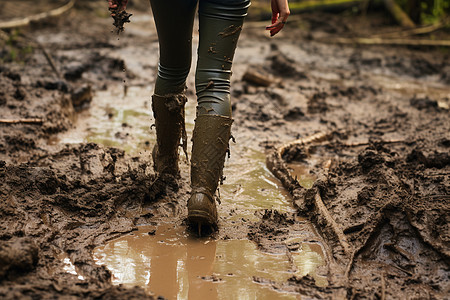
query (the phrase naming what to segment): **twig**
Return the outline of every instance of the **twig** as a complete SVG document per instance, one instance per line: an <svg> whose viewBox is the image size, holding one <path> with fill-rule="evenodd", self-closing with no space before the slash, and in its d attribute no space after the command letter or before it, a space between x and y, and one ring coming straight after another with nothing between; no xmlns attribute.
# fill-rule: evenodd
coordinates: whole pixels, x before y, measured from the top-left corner
<svg viewBox="0 0 450 300"><path fill-rule="evenodd" d="M410 141L405 140L390 140L388 141L377 141L377 143L385 144L389 144L406 143ZM357 143L343 144L343 145L347 147L353 147L366 146L370 145L370 142L359 142L361 143Z"/></svg>
<svg viewBox="0 0 450 300"><path fill-rule="evenodd" d="M314 198L315 205L319 212L325 219L327 223L331 228L333 232L336 236L339 241L340 244L343 248L345 254L348 255L351 253L351 247L349 244L345 235L340 227L332 217L330 213L324 204L320 195L320 193L318 189L317 190L316 194Z"/></svg>
<svg viewBox="0 0 450 300"><path fill-rule="evenodd" d="M411 28L415 27L414 23L410 18L394 0L383 0L384 4L386 8L401 26Z"/></svg>
<svg viewBox="0 0 450 300"><path fill-rule="evenodd" d="M339 242L343 248L346 255L349 255L351 251L351 247L347 240L347 239L341 227L339 226L331 215L329 211L326 207L320 195L320 189L316 189L316 194L314 198L316 208L318 209L320 214L325 217L325 220L332 229L337 238L338 238ZM324 180L328 175L332 162L331 160L327 160L323 165L324 173L319 180ZM354 251L352 253L354 256Z"/></svg>
<svg viewBox="0 0 450 300"><path fill-rule="evenodd" d="M69 2L62 6L58 8L48 11L34 15L23 18L18 18L8 21L0 22L0 28L2 29L18 27L24 26L30 24L28 23L39 21L49 17L52 17L60 15L67 11L73 7L76 1L77 0L70 0Z"/></svg>
<svg viewBox="0 0 450 300"><path fill-rule="evenodd" d="M293 273L297 272L297 269L292 255L290 251L290 250L286 244L287 243L283 243L286 249L286 255L288 259L291 269Z"/></svg>
<svg viewBox="0 0 450 300"><path fill-rule="evenodd" d="M439 29L445 26L450 23L450 18L447 18L447 19L441 22L427 26L419 27L412 29L405 30L386 33L383 33L372 35L371 38L384 38L395 37L393 38L400 37L405 37L413 35L417 35L430 33Z"/></svg>
<svg viewBox="0 0 450 300"><path fill-rule="evenodd" d="M344 276L347 283L348 283L349 279L350 272L353 266L355 255L356 251L357 252L356 248L352 253L349 260L348 264L347 264Z"/></svg>
<svg viewBox="0 0 450 300"><path fill-rule="evenodd" d="M44 55L47 61L56 75L58 79L60 79L62 78L60 73L55 64L53 60L45 48L39 41L35 40L30 37L27 37L30 39L40 48Z"/></svg>
<svg viewBox="0 0 450 300"><path fill-rule="evenodd" d="M271 85L272 83L279 82L279 79L275 79L259 73L255 71L251 70L247 70L243 76L242 80L255 84L259 86L267 87Z"/></svg>
<svg viewBox="0 0 450 300"><path fill-rule="evenodd" d="M361 37L363 38L333 38L321 39L318 40L327 43L350 44L378 45L391 45L414 46L435 46L450 47L450 40L445 40L411 39L395 39L373 38L367 38Z"/></svg>
<svg viewBox="0 0 450 300"><path fill-rule="evenodd" d="M320 132L310 136L299 139L293 141L285 144L278 148L278 152L281 158L287 149L297 145L304 145L316 142L320 142L325 140L329 138L331 133L327 132Z"/></svg>
<svg viewBox="0 0 450 300"><path fill-rule="evenodd" d="M386 285L384 277L384 273L381 273L381 300L385 300L386 298Z"/></svg>
<svg viewBox="0 0 450 300"><path fill-rule="evenodd" d="M385 247L395 252L396 252L402 256L406 259L410 261L414 260L414 258L412 254L405 250L401 248L397 245L392 243L387 243L383 245L385 246Z"/></svg>
<svg viewBox="0 0 450 300"><path fill-rule="evenodd" d="M41 124L43 123L43 119L37 118L32 118L28 119L0 119L0 124L21 124L19 123L26 124Z"/></svg>

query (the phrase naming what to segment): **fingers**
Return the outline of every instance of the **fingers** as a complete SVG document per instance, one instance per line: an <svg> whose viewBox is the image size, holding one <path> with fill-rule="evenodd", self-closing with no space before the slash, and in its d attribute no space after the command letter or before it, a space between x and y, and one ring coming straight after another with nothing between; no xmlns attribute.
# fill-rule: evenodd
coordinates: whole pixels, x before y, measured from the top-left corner
<svg viewBox="0 0 450 300"><path fill-rule="evenodd" d="M270 31L270 35L271 37L278 33L284 26L284 24L279 18L275 23L271 25L266 27L267 28L265 29Z"/></svg>
<svg viewBox="0 0 450 300"><path fill-rule="evenodd" d="M117 5L117 0L108 0L109 7L110 9L114 9L125 10L128 2L128 0L123 0L120 2L121 6L119 7L118 3Z"/></svg>
<svg viewBox="0 0 450 300"><path fill-rule="evenodd" d="M277 20L279 15L280 11L277 0L271 0L272 19L272 24L276 23Z"/></svg>
<svg viewBox="0 0 450 300"><path fill-rule="evenodd" d="M267 26L266 29L270 31L270 35L271 37L275 35L280 31L282 30L286 22L288 17L290 14L289 8L286 0L273 0L271 1L272 13L272 25Z"/></svg>
<svg viewBox="0 0 450 300"><path fill-rule="evenodd" d="M117 4L113 3L113 1L112 0L108 0L109 8L112 8L113 9L117 7Z"/></svg>
<svg viewBox="0 0 450 300"><path fill-rule="evenodd" d="M286 15L280 15L280 16L276 18L272 25L267 26L266 29L270 31L270 36L273 36L283 29L284 26L286 22L288 16Z"/></svg>
<svg viewBox="0 0 450 300"><path fill-rule="evenodd" d="M128 0L124 0L120 1L116 0L108 0L109 9L111 12L111 16L113 17L115 16L117 12L124 11L126 10L126 5L127 7ZM120 7L119 5L120 3Z"/></svg>

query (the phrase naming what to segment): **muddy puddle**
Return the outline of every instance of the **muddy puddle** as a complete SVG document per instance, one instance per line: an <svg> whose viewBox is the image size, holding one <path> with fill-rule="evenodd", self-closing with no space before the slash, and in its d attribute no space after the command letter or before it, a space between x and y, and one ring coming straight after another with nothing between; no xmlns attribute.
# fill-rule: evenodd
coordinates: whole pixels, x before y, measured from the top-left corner
<svg viewBox="0 0 450 300"><path fill-rule="evenodd" d="M283 283L293 276L311 275L319 286L327 285L326 278L315 275L315 269L325 264L321 244L304 243L304 233L290 236L289 243L296 243L300 246L293 251L288 250L275 254L264 253L259 250L254 242L246 239L235 239L219 240L189 236L184 225L174 228L174 224L161 224L157 227L140 226L138 231L114 240L95 249L92 255L97 263L106 266L113 274L113 283L129 286L141 285L147 292L163 296L168 299L185 299L189 297L204 299L253 298L264 299L296 299L298 295L278 292L272 288L272 283ZM151 99L152 89L145 87L127 87L116 86L104 91L97 91L88 111L81 112L75 121L76 128L59 136L57 143L70 144L91 142L121 148L131 155L149 155L155 142L155 132L150 127L153 122L151 107ZM244 220L256 223L259 219L257 212L272 209L284 213L295 213L289 194L267 168L265 163L266 155L261 149L255 149L243 143L231 144L231 159L227 160L224 172L226 179L219 190L222 203L219 207L219 214L226 219L226 224L237 224ZM194 128L195 102L190 99L186 106L186 128L189 138ZM295 168L300 183L307 187L312 185L314 179L303 166L299 165ZM66 256L63 260L66 272L76 274L76 271ZM180 164L187 164L183 155ZM228 226L222 223L221 227Z"/></svg>
<svg viewBox="0 0 450 300"><path fill-rule="evenodd" d="M155 227L141 226L138 231L115 240L110 241L107 245L96 248L93 254L97 264L106 265L113 274L113 283L129 286L137 285L142 287L148 292L170 299L297 299L298 295L278 292L269 285L256 282L284 282L294 275L303 276L309 273L316 281L316 285L323 286L327 284L324 278L316 276L315 269L324 264L324 260L320 245L316 244L302 243L298 250L291 252L292 262L286 253L276 254L264 253L258 250L255 244L248 240L216 240L209 238L190 237L183 227L174 228L173 224L162 224L155 231Z"/></svg>

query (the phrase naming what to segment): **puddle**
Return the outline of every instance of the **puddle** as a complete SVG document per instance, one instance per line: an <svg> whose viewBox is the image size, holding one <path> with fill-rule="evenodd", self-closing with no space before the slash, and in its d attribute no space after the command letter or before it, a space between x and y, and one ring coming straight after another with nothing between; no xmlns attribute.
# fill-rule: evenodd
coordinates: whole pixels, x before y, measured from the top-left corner
<svg viewBox="0 0 450 300"><path fill-rule="evenodd" d="M290 202L290 197L287 191L283 188L281 184L266 167L265 158L265 153L250 149L240 149L241 157L233 157L225 166L224 172L226 179L219 189L222 201L226 206L232 208L240 213L230 217L231 220L245 218L252 221L257 221L258 219L254 214L255 211L265 209L275 209L281 212L293 212L295 211Z"/></svg>
<svg viewBox="0 0 450 300"><path fill-rule="evenodd" d="M130 287L136 285L143 287L147 292L170 299L297 299L298 295L276 291L270 284L263 284L255 282L253 278L262 278L261 282L270 282L285 283L287 279L294 275L301 276L309 274L315 279L317 285L324 287L327 283L326 279L315 274L316 268L324 264L323 254L320 245L309 243L301 243L298 250L291 252L294 266L290 263L286 253L276 254L270 254L259 251L254 243L248 240L215 240L208 238L189 237L183 228L174 228L170 223L159 226L153 235L148 232L154 232L154 227L142 226L136 232L111 241L107 245L96 248L93 254L96 264L105 265L113 274L113 283L120 283Z"/></svg>
<svg viewBox="0 0 450 300"><path fill-rule="evenodd" d="M56 141L51 141L51 143L73 144L91 142L101 144L105 146L118 147L135 156L145 150L151 150L155 142L155 131L150 128L154 121L151 106L152 87L128 87L125 96L123 87L117 86L104 91L97 91L88 110L80 113L75 121L77 128L59 135ZM191 133L194 125L195 104L190 101L186 107L186 129Z"/></svg>
<svg viewBox="0 0 450 300"><path fill-rule="evenodd" d="M63 262L63 270L68 273L75 275L77 275L78 279L82 280L86 280L85 279L82 275L79 275L75 267L68 256L65 253L61 255L57 258Z"/></svg>
<svg viewBox="0 0 450 300"><path fill-rule="evenodd" d="M298 183L303 187L307 189L312 188L314 182L317 178L318 177L309 173L309 169L303 164L299 163L289 163L288 166L290 174L293 178L297 179Z"/></svg>
<svg viewBox="0 0 450 300"><path fill-rule="evenodd" d="M276 254L263 253L257 249L255 244L248 240L219 240L191 238L181 228L175 229L168 225L161 225L154 235L149 235L150 227L141 226L136 233L121 237L95 249L93 255L97 263L106 265L114 275L113 283L131 286L138 285L151 292L169 299L199 298L204 299L297 299L299 295L279 292L272 288L270 283L265 284L254 282L253 277L262 278L261 282L276 282L281 284L294 275L300 276L311 274L319 286L327 285L326 279L315 274L316 267L325 264L320 244L304 243L305 232L298 232L298 249L294 250L290 259L286 253ZM151 103L152 87L138 86L129 86L125 92L123 87L115 86L103 91L97 91L88 110L81 112L77 117L76 128L58 136L57 143L70 144L91 142L120 148L132 155L147 155L155 143L155 131L150 129L153 122ZM218 209L235 212L226 218L232 222L245 218L250 221L258 221L255 211L274 208L280 212L294 212L288 193L266 167L265 153L238 143L231 146L232 159L226 162L224 173L227 177L220 189L220 193L223 205ZM196 102L191 97L186 106L186 128L189 142L193 132ZM72 268L68 259L62 258L67 272L76 274L76 270ZM313 177L307 177L305 172L302 184L311 185Z"/></svg>

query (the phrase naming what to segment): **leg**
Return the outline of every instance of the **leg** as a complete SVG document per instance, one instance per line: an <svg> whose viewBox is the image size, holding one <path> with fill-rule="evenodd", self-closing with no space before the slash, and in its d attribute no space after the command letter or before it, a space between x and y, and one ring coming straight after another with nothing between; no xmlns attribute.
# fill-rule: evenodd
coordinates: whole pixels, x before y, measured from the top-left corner
<svg viewBox="0 0 450 300"><path fill-rule="evenodd" d="M190 70L192 53L192 34L194 18L198 0L150 0L158 35L160 51L160 59L158 67L158 75L155 88L155 93L159 95L164 95L174 93L178 93L184 91L186 78Z"/></svg>
<svg viewBox="0 0 450 300"><path fill-rule="evenodd" d="M197 114L201 115L205 114L226 116L231 117L230 87L231 67L237 43L247 11L250 4L250 0L237 0L219 1L206 0L200 1L199 8L199 15L200 37L198 52L198 60L196 74L196 89L198 100Z"/></svg>
<svg viewBox="0 0 450 300"><path fill-rule="evenodd" d="M196 76L196 90L198 99L197 114L194 131L191 165L191 178L192 194L188 204L188 217L191 222L199 224L206 224L217 225L217 212L214 197L218 182L221 177L230 136L231 124L230 82L232 61L243 22L250 4L249 0L222 1L200 0L199 8L200 38Z"/></svg>
<svg viewBox="0 0 450 300"><path fill-rule="evenodd" d="M197 0L150 0L159 38L160 58L155 89L155 93L152 98L152 108L155 119L157 142L153 150L154 167L164 182L176 184L174 177L178 177L178 147L182 137L184 150L186 151L186 136L184 124L184 106L187 100L184 94L186 78L189 72L191 63L192 31Z"/></svg>

